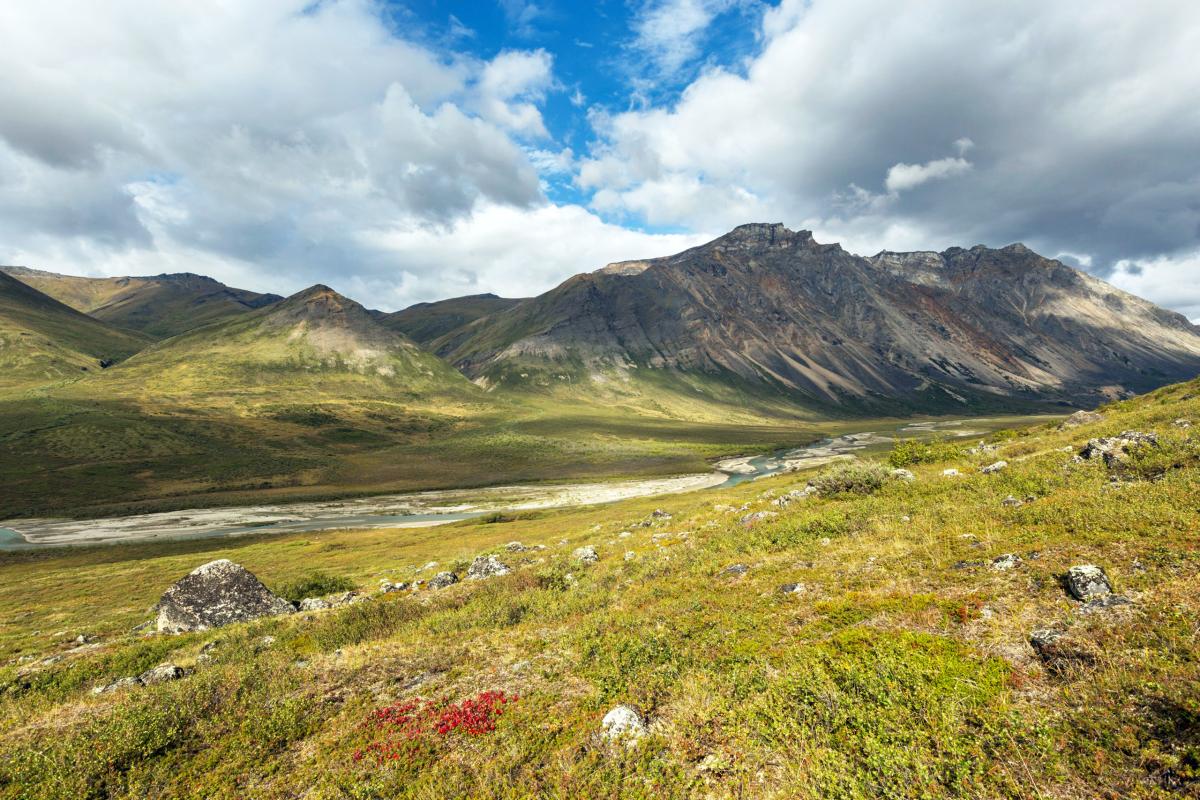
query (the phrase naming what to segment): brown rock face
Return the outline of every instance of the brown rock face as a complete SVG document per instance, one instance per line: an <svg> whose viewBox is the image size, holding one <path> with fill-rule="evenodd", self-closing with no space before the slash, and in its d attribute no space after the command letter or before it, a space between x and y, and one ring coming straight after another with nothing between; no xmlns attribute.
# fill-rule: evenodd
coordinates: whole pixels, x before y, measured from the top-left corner
<svg viewBox="0 0 1200 800"><path fill-rule="evenodd" d="M1059 402L1082 405L1192 377L1200 370L1200 330L1183 318L1016 244L1000 249L955 247L940 253L882 253L865 259L775 223L742 226L710 243L673 256L618 264L571 278L552 291L473 322L436 340L432 346L472 377L489 386L514 386L550 376L576 383L646 374L647 369L706 375L782 393L800 402L848 407L865 404L952 405L988 397L1003 402Z"/></svg>

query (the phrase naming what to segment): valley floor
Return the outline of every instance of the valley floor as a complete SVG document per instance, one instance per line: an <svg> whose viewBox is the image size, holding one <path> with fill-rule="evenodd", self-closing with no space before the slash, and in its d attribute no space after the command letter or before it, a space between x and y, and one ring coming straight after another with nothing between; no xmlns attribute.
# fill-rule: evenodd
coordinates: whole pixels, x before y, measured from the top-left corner
<svg viewBox="0 0 1200 800"><path fill-rule="evenodd" d="M797 496L813 474L790 474L713 491L535 514L501 515L426 529L341 531L1 555L0 567L0 798L114 797L369 798L377 797L1162 798L1200 795L1200 382L1194 381L1102 409L1102 422L1062 431L1052 424L994 433L991 453L940 447L909 453L914 478ZM322 572L362 588L369 602L174 637L134 633L164 589L199 564L231 558L280 591ZM512 574L435 589L376 594L379 580L422 580L491 552L510 565ZM1060 576L1079 563L1099 565L1129 605L1090 609L1064 593ZM1157 433L1160 444L1116 463L1072 459L1088 439L1132 429ZM625 703L644 715L648 731L636 744L606 742L599 734L605 713ZM194 671L179 680L93 695L91 689L167 661ZM1029 636L1041 628L1062 632L1055 659L1032 650ZM413 728L388 723L426 710L442 723ZM479 709L495 702L504 693L503 713L493 719ZM597 562L580 562L575 550L594 546ZM1009 466L989 475L980 469L1000 459ZM545 550L511 551L512 540Z"/></svg>

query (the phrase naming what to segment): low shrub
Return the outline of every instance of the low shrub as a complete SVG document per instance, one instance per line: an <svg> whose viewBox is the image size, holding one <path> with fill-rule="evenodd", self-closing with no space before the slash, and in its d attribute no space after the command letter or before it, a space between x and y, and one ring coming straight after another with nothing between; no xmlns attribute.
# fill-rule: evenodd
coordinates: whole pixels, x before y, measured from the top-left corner
<svg viewBox="0 0 1200 800"><path fill-rule="evenodd" d="M942 439L936 439L928 441L921 441L914 439L902 439L896 441L887 462L893 467L897 468L920 464L938 463L955 459L961 456L962 450L958 445Z"/></svg>
<svg viewBox="0 0 1200 800"><path fill-rule="evenodd" d="M341 576L336 576L320 571L313 571L298 580L282 585L276 594L290 601L297 601L307 598L354 590L357 585L351 580Z"/></svg>
<svg viewBox="0 0 1200 800"><path fill-rule="evenodd" d="M495 691L486 691L458 703L429 701L418 698L394 704L377 709L370 714L362 727L377 732L380 738L353 753L353 761L379 765L398 760L410 761L435 752L439 742L456 734L476 737L495 731L497 721L507 704L518 701L518 696Z"/></svg>
<svg viewBox="0 0 1200 800"><path fill-rule="evenodd" d="M821 495L826 496L842 494L871 494L879 490L890 478L889 470L883 465L876 462L859 462L855 461L837 465L816 476L811 482Z"/></svg>

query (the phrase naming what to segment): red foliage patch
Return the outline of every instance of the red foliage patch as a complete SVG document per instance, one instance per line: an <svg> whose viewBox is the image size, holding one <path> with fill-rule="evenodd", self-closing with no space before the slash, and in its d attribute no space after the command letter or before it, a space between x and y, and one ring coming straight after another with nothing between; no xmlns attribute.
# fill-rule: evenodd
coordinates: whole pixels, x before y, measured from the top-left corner
<svg viewBox="0 0 1200 800"><path fill-rule="evenodd" d="M473 698L457 703L423 700L419 698L383 707L372 712L362 726L382 733L382 739L354 752L354 761L359 762L365 759L379 764L400 759L411 760L422 754L431 752L438 741L458 732L468 736L478 736L495 731L497 718L503 713L504 706L519 699L518 695L507 695L503 692L486 691Z"/></svg>

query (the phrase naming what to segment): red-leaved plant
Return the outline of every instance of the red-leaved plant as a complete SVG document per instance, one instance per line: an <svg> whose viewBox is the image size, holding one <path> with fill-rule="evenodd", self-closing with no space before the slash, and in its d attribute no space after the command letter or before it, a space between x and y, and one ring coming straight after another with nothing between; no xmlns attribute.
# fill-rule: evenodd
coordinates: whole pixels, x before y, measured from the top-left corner
<svg viewBox="0 0 1200 800"><path fill-rule="evenodd" d="M445 700L438 702L417 698L373 710L362 726L380 732L382 737L366 747L355 751L353 757L355 762L366 760L380 764L401 759L410 760L423 752L429 752L438 738L445 738L457 733L469 736L478 736L495 731L497 718L503 713L505 705L517 701L519 696L493 691L484 691L474 698L454 703Z"/></svg>

